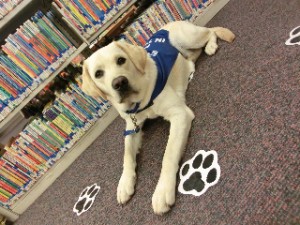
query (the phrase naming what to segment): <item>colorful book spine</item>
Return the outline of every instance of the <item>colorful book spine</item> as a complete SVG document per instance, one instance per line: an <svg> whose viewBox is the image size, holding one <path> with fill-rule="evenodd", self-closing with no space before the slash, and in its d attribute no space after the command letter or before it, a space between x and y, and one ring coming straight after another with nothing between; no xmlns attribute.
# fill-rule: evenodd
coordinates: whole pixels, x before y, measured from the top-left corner
<svg viewBox="0 0 300 225"><path fill-rule="evenodd" d="M76 32L81 34L83 37L88 38L92 35L111 19L125 6L131 1L129 0L107 1L99 0L93 0L89 1L79 0L54 0L52 3L53 8L60 12L65 19L76 31Z"/></svg>
<svg viewBox="0 0 300 225"><path fill-rule="evenodd" d="M203 11L202 9L208 6L214 0L157 0L141 15L130 25L126 29L126 31L119 37L124 39L128 42L132 44L139 45L144 45L147 41L149 37L167 23L172 21L181 20L187 20L194 21L197 16Z"/></svg>
<svg viewBox="0 0 300 225"><path fill-rule="evenodd" d="M0 107L0 122L16 107L42 82L52 74L54 70L58 68L70 54L74 52L75 48L69 40L55 26L47 16L40 11L39 11L29 20L25 21L23 25L18 28L14 34L10 34L5 40L0 53L0 98L1 102Z"/></svg>

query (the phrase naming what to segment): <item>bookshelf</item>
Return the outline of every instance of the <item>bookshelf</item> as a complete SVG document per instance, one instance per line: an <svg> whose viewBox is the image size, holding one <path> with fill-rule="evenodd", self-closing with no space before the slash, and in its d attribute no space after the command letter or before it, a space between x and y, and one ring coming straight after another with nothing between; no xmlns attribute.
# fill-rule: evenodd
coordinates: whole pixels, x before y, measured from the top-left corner
<svg viewBox="0 0 300 225"><path fill-rule="evenodd" d="M110 20L110 21L106 23L102 26L100 30L99 30L94 34L87 40L89 42L86 44L91 45L93 41L105 31L108 27L112 25L113 22L115 22L115 20ZM115 16L115 18L118 18L127 11L128 11L130 7L136 3L136 0L133 0L122 9L118 12L117 13Z"/></svg>
<svg viewBox="0 0 300 225"><path fill-rule="evenodd" d="M220 10L231 0L216 0L212 3L214 4L209 5L205 11L204 10L202 14L200 16L195 19L194 23L200 26L205 26Z"/></svg>
<svg viewBox="0 0 300 225"><path fill-rule="evenodd" d="M86 149L107 127L118 115L117 111L113 108L110 108L84 135L67 153L65 153L63 157L55 163L55 165L48 170L34 185L29 191L24 194L12 207L10 210L0 207L0 214L6 217L10 220L13 221L17 220L19 216L56 180Z"/></svg>
<svg viewBox="0 0 300 225"><path fill-rule="evenodd" d="M12 207L12 211L18 214L22 214L46 189L64 172L89 145L93 143L93 142L106 128L118 115L117 111L113 108L110 108L83 136L69 151L65 153L63 157L55 163L55 165L50 168L46 173L46 174L41 177L30 190L21 197Z"/></svg>
<svg viewBox="0 0 300 225"><path fill-rule="evenodd" d="M28 7L33 1L34 0L24 0L19 4L10 12L3 18L0 21L0 30L13 18L17 16L18 16L18 14L22 12L24 8Z"/></svg>
<svg viewBox="0 0 300 225"><path fill-rule="evenodd" d="M84 42L78 49L73 52L63 64L51 75L33 91L32 91L30 95L25 98L20 105L15 108L1 123L0 121L0 134L6 130L7 128L12 126L12 123L16 118L20 112L21 109L33 98L51 81L73 60L76 56L84 50L87 46Z"/></svg>
<svg viewBox="0 0 300 225"><path fill-rule="evenodd" d="M21 214L56 180L76 159L105 129L118 115L118 114L114 108L110 108L90 129L82 136L78 142L72 147L41 177L15 202L10 207L10 209L0 207L0 214L6 217L11 221L16 221ZM138 1L132 0L122 8L98 30L89 37L85 37L70 24L67 19L62 16L58 19L63 20L62 27L66 26L73 31L76 41L82 42L77 46L75 51L71 54L69 58L45 80L17 107L0 123L0 138L2 132L6 132L21 121L20 111L28 102L52 80L79 54L94 46L95 42L96 42L107 34L106 30L113 24L116 22L117 26L110 30L116 30L126 19L117 21L117 19L124 15L128 10L129 12ZM201 9L201 13L193 16L191 21L197 24L203 26L224 6L230 1L228 0L215 0L213 1L205 0L205 2L213 3L208 5L205 9ZM33 1L24 0L23 4L26 5L15 8L16 12L12 12L10 16L17 17L22 10L22 8L26 8ZM135 38L146 38L148 30L141 27L143 30L134 34ZM163 4L166 1L156 1ZM0 22L0 29L4 25ZM142 22L135 24L141 26ZM156 11L160 5L156 5ZM60 13L56 9L56 13ZM135 30L137 26L133 26ZM174 1L170 0L169 3ZM175 3L178 4L179 0ZM185 11L187 8L182 10Z"/></svg>
<svg viewBox="0 0 300 225"><path fill-rule="evenodd" d="M15 119L20 118L20 110L38 93L51 81L78 55L85 50L88 46L92 44L95 39L100 35L110 26L122 15L131 7L138 1L132 0L126 6L116 13L117 14L100 28L92 37L87 40L81 36L78 37L85 41L77 48L75 52L73 52L65 62L51 75L37 88L28 96L23 100L21 104L14 109L4 120L0 122L0 135L9 127L14 127L11 126ZM16 12L14 11L7 15L17 15L33 1L31 0L24 0L15 8ZM65 18L62 18L71 29L78 35L81 35L75 31L72 27ZM5 24L5 22L2 23Z"/></svg>

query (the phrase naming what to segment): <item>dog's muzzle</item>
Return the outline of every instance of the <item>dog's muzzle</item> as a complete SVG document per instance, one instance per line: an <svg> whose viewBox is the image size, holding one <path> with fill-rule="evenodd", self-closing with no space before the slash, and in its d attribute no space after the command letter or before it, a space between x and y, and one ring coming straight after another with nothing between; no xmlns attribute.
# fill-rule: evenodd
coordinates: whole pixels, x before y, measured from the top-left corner
<svg viewBox="0 0 300 225"><path fill-rule="evenodd" d="M132 94L137 92L133 90L129 83L129 80L124 76L120 76L116 78L112 81L112 88L116 91L117 91L120 97L120 103L123 103L125 99L131 95Z"/></svg>
<svg viewBox="0 0 300 225"><path fill-rule="evenodd" d="M113 89L119 92L125 92L129 90L130 88L129 89L129 84L128 79L124 76L120 76L116 78L112 81L112 85Z"/></svg>

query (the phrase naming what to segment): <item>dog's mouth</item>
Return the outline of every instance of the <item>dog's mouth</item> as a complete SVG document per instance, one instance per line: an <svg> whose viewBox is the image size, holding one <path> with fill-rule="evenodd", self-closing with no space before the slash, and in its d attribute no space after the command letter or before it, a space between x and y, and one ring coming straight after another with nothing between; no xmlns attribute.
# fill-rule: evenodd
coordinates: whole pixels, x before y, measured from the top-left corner
<svg viewBox="0 0 300 225"><path fill-rule="evenodd" d="M124 103L128 101L131 96L135 94L139 94L138 93L137 91L130 87L128 89L121 91L118 92L120 97L120 103Z"/></svg>
<svg viewBox="0 0 300 225"><path fill-rule="evenodd" d="M129 98L131 96L135 94L138 94L138 91L134 90L130 84L128 80L125 76L119 76L112 81L112 85L113 89L117 92L120 98L119 104L120 103L125 103Z"/></svg>

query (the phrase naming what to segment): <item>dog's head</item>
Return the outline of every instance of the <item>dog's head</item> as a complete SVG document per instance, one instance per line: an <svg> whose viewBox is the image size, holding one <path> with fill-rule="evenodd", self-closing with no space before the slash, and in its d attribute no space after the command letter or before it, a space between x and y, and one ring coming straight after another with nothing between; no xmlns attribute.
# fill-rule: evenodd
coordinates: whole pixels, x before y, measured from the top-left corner
<svg viewBox="0 0 300 225"><path fill-rule="evenodd" d="M145 50L141 47L128 44L122 40L118 42L114 42L98 50L87 59L84 61L83 68L82 80L83 78L82 90L89 95L96 97L103 97L115 103L128 103L137 102L141 96L141 89L144 77L147 54Z"/></svg>

